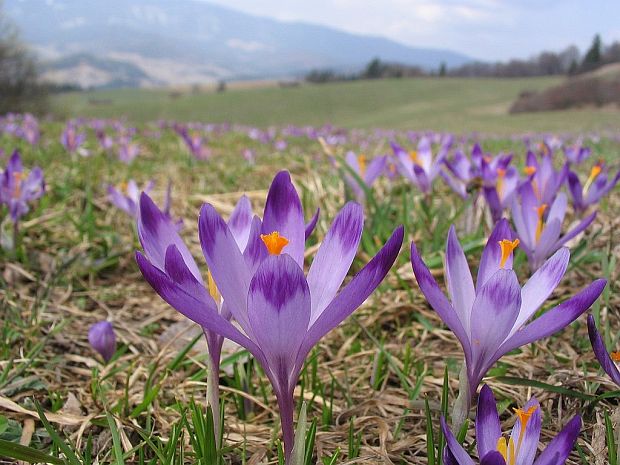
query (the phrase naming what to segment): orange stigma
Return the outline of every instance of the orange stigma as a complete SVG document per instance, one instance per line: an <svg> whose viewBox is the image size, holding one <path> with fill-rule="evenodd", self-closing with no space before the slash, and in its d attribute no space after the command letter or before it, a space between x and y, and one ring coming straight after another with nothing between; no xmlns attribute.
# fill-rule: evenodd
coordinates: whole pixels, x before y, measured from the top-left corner
<svg viewBox="0 0 620 465"><path fill-rule="evenodd" d="M601 174L602 170L602 162L598 163L592 167L590 174L586 182L583 187L583 194L585 195L588 191L591 185L600 174Z"/></svg>
<svg viewBox="0 0 620 465"><path fill-rule="evenodd" d="M513 241L507 240L509 239L504 239L498 242L501 248L501 254L502 252L500 263L500 268L504 268L507 261L511 256L514 250L518 247L520 241L518 238Z"/></svg>
<svg viewBox="0 0 620 465"><path fill-rule="evenodd" d="M521 425L521 436L523 436L526 426L534 412L537 410L537 406L531 406L527 411L517 408L514 409L515 414L517 415Z"/></svg>
<svg viewBox="0 0 620 465"><path fill-rule="evenodd" d="M21 193L21 182L24 177L24 173L22 172L13 172L13 176L14 184L12 195L13 199L16 199L20 197Z"/></svg>
<svg viewBox="0 0 620 465"><path fill-rule="evenodd" d="M616 362L620 362L620 352L615 351L610 353L610 358L611 356L612 361Z"/></svg>
<svg viewBox="0 0 620 465"><path fill-rule="evenodd" d="M366 171L367 165L367 159L365 155L364 154L360 154L357 158L359 169L361 176L364 176Z"/></svg>
<svg viewBox="0 0 620 465"><path fill-rule="evenodd" d="M275 231L267 235L261 234L261 239L264 243L270 255L280 255L284 247L289 244L289 240L282 236L276 231Z"/></svg>
<svg viewBox="0 0 620 465"><path fill-rule="evenodd" d="M411 160L414 164L420 165L420 163L417 151L414 150L409 152L409 156Z"/></svg>
<svg viewBox="0 0 620 465"><path fill-rule="evenodd" d="M498 196L501 200L503 197L503 184L504 178L506 174L506 170L501 168L497 168L497 176L498 176L496 188L497 190Z"/></svg>
<svg viewBox="0 0 620 465"><path fill-rule="evenodd" d="M531 176L535 174L536 172L536 167L532 166L526 166L524 169L525 174L529 176Z"/></svg>
<svg viewBox="0 0 620 465"><path fill-rule="evenodd" d="M118 188L123 194L127 195L128 193L128 183L125 181L124 181L119 184Z"/></svg>
<svg viewBox="0 0 620 465"><path fill-rule="evenodd" d="M544 227L544 225L543 216L547 208L547 204L543 204L538 207L535 207L537 213L538 219L537 223L535 237L537 243L539 241L543 231Z"/></svg>

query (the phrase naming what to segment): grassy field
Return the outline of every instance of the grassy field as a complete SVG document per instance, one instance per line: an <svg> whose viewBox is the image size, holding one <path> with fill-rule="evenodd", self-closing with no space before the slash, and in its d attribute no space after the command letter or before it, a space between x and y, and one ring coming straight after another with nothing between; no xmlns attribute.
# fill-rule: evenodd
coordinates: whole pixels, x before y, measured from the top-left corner
<svg viewBox="0 0 620 465"><path fill-rule="evenodd" d="M491 79L424 78L350 82L319 85L305 85L295 88L268 87L230 90L223 93L204 92L195 94L187 92L173 98L168 90L143 90L129 89L61 94L53 98L53 111L64 116L119 117L124 114L133 124L163 118L183 121L230 122L260 126L289 124L320 125L327 123L350 128L384 128L451 131L458 133L476 132L505 134L520 133L532 131L579 132L598 130L612 130L620 125L620 111L594 109L514 115L508 115L508 109L519 93L525 90L537 91L559 82L559 78Z"/></svg>

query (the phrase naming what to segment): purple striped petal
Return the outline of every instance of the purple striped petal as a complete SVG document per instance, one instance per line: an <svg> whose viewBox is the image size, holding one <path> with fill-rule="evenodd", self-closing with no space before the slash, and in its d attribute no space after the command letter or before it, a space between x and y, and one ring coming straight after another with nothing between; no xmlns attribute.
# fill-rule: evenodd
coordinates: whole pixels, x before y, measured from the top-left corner
<svg viewBox="0 0 620 465"><path fill-rule="evenodd" d="M146 256L151 263L161 270L165 270L165 258L167 249L171 245L175 246L183 258L185 264L198 282L204 283L199 269L193 257L178 233L176 227L166 215L160 210L146 193L142 193L140 197L140 202L139 215L137 224L138 236L143 249Z"/></svg>
<svg viewBox="0 0 620 465"><path fill-rule="evenodd" d="M334 220L313 261L308 274L308 283L312 297L312 311L311 324L313 324L333 299L340 287L355 257L362 234L364 221L363 208L354 202L348 202Z"/></svg>
<svg viewBox="0 0 620 465"><path fill-rule="evenodd" d="M248 243L253 216L252 207L250 202L247 196L243 195L237 203L228 221L228 226L232 234L235 239L240 250L244 251Z"/></svg>
<svg viewBox="0 0 620 465"><path fill-rule="evenodd" d="M136 261L145 279L158 294L169 304L178 311L202 327L229 339L248 349L258 360L264 362L264 357L258 346L244 335L227 320L218 314L217 310L189 294L159 269L151 264L146 257L139 252L136 252Z"/></svg>
<svg viewBox="0 0 620 465"><path fill-rule="evenodd" d="M473 306L471 318L472 364L468 367L471 375L470 386L473 392L486 371L486 367L495 362L494 355L511 331L518 316L521 305L521 289L516 274L511 270L500 269L478 290Z"/></svg>
<svg viewBox="0 0 620 465"><path fill-rule="evenodd" d="M455 228L453 224L449 231L446 247L445 269L446 275L446 283L452 306L456 312L466 334L470 334L470 324L472 308L475 297L475 290L472 277L467 260L456 235Z"/></svg>
<svg viewBox="0 0 620 465"><path fill-rule="evenodd" d="M302 268L304 264L305 238L305 226L301 202L287 171L281 171L275 176L268 193L263 217L262 234L269 234L276 231L290 242L283 248L283 253L289 254Z"/></svg>
<svg viewBox="0 0 620 465"><path fill-rule="evenodd" d="M577 210L582 210L585 206L583 200L582 194L583 188L578 176L572 171L568 173L568 186L570 191L573 198L573 201Z"/></svg>
<svg viewBox="0 0 620 465"><path fill-rule="evenodd" d="M310 327L299 356L297 362L302 364L309 350L327 333L338 325L363 303L382 281L390 269L397 257L403 241L404 231L403 226L399 226L394 231L384 246L353 278L336 296L322 313L315 323Z"/></svg>
<svg viewBox="0 0 620 465"><path fill-rule="evenodd" d="M615 383L620 387L620 371L615 363L611 358L607 350L604 342L596 327L593 315L588 315L588 320L587 318L589 336L594 353L602 368Z"/></svg>
<svg viewBox="0 0 620 465"><path fill-rule="evenodd" d="M455 310L447 298L443 293L430 271L423 261L413 241L411 244L411 262L414 274L421 290L430 306L435 310L441 319L458 338L463 348L467 359L471 351L469 335L465 330Z"/></svg>
<svg viewBox="0 0 620 465"><path fill-rule="evenodd" d="M172 281L183 289L184 291L213 308L217 312L218 306L203 284L196 279L186 264L178 248L172 243L166 251L164 271Z"/></svg>
<svg viewBox="0 0 620 465"><path fill-rule="evenodd" d="M570 251L566 248L562 248L544 263L525 284L521 291L522 304L521 309L513 330L513 334L526 323L547 299L551 294L560 282L566 271L570 258Z"/></svg>
<svg viewBox="0 0 620 465"><path fill-rule="evenodd" d="M277 256L270 256L260 265L251 281L248 297L248 316L256 341L266 357L268 365L264 368L271 371L273 378L277 380L281 389L286 391L296 383L295 362L309 324L311 307L309 288L302 270L290 256L285 254Z"/></svg>
<svg viewBox="0 0 620 465"><path fill-rule="evenodd" d="M505 239L513 241L514 235L506 219L501 219L495 226L482 253L476 283L476 289L479 290L493 274L499 270L502 256L501 248L499 242ZM505 264L504 269L512 269L513 258L511 254Z"/></svg>
<svg viewBox="0 0 620 465"><path fill-rule="evenodd" d="M492 451L496 451L499 438L502 436L500 422L495 398L491 389L486 384L483 385L479 395L475 425L477 446L479 457L483 457Z"/></svg>
<svg viewBox="0 0 620 465"><path fill-rule="evenodd" d="M230 311L249 337L253 337L247 315L247 298L251 275L244 258L235 240L226 223L211 205L205 204L201 209L199 220L199 235L203 253L209 269L218 288Z"/></svg>
<svg viewBox="0 0 620 465"><path fill-rule="evenodd" d="M535 461L533 465L563 465L570 454L579 435L581 427L581 418L577 415L571 419L558 435L551 441Z"/></svg>
<svg viewBox="0 0 620 465"><path fill-rule="evenodd" d="M499 349L496 355L498 358L502 355L524 345L549 336L562 329L571 323L589 308L600 295L606 284L606 279L599 279L591 283L588 287L569 299L546 312L518 331L505 342Z"/></svg>
<svg viewBox="0 0 620 465"><path fill-rule="evenodd" d="M547 221L558 220L560 224L563 223L565 217L567 206L567 198L565 193L562 192L557 195L551 206L547 215Z"/></svg>
<svg viewBox="0 0 620 465"><path fill-rule="evenodd" d="M442 414L440 421L442 430L444 434L447 444L447 448L449 448L450 452L458 464L459 465L474 465L474 462L462 446L461 446L448 426L445 419Z"/></svg>

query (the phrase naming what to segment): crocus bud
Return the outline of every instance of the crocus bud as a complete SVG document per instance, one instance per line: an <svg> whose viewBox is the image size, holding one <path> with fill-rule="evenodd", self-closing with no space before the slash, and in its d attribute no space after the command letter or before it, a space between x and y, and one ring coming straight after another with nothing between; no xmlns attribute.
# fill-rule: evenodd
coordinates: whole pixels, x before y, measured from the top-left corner
<svg viewBox="0 0 620 465"><path fill-rule="evenodd" d="M88 340L91 345L103 358L107 363L112 357L116 350L116 336L112 324L107 321L100 321L91 326L88 333Z"/></svg>

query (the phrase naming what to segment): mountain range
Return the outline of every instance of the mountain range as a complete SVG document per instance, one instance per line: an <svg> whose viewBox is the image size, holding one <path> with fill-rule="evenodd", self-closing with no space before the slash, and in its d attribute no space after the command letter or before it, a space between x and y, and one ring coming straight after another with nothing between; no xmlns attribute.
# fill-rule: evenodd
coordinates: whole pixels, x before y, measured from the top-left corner
<svg viewBox="0 0 620 465"><path fill-rule="evenodd" d="M251 15L198 0L4 0L5 11L20 29L22 39L34 49L41 61L44 78L55 83L71 83L86 87L151 86L184 85L232 80L299 77L313 69L330 69L342 72L359 70L373 58L436 70L442 62L451 67L471 61L467 56L448 50L411 47L382 37L358 35L323 26L298 22L285 22Z"/></svg>

